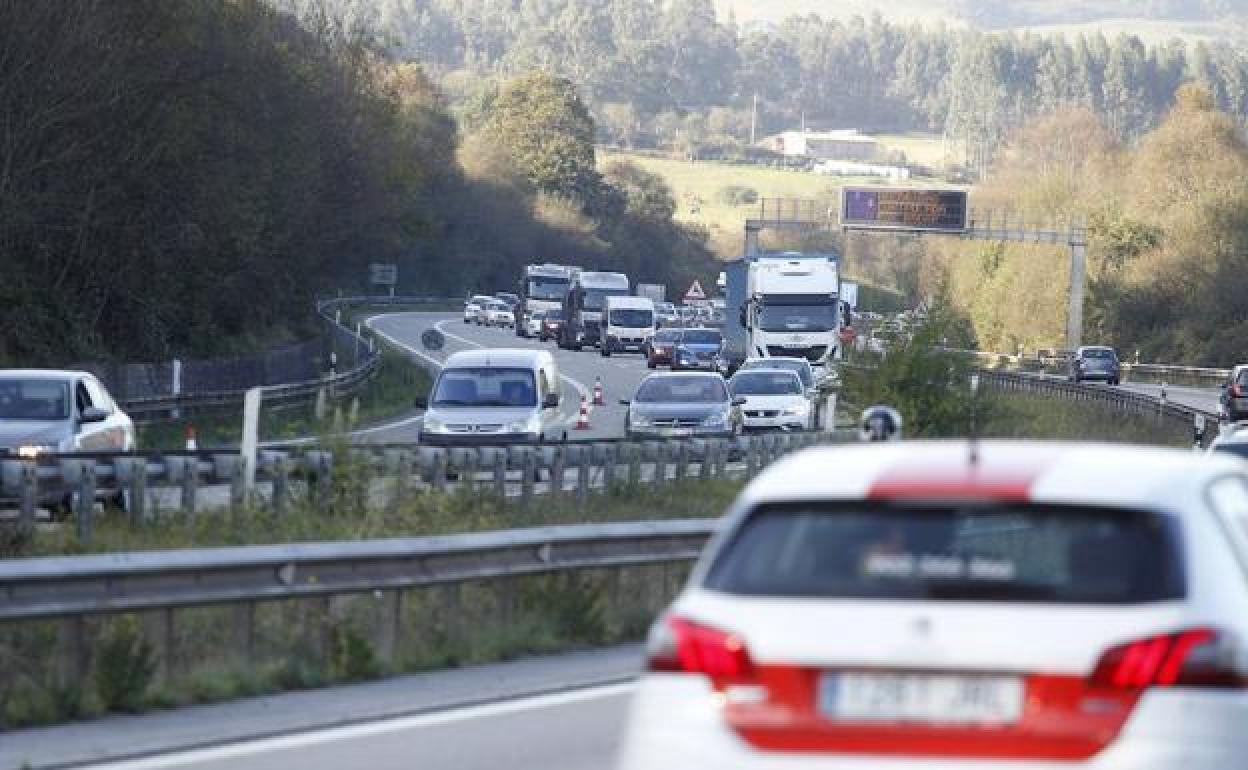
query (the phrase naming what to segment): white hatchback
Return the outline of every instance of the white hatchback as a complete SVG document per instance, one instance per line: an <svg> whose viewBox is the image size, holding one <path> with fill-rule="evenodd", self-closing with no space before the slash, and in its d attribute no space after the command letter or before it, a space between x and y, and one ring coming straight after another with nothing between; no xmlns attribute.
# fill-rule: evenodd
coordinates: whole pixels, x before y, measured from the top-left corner
<svg viewBox="0 0 1248 770"><path fill-rule="evenodd" d="M639 682L620 760L624 770L669 768L990 769L1221 770L1244 766L1248 751L1248 479L1240 460L1181 451L1120 446L999 442L920 442L809 450L774 465L748 487L705 551L683 592L650 632L648 671Z"/></svg>
<svg viewBox="0 0 1248 770"><path fill-rule="evenodd" d="M797 372L785 369L753 369L738 371L729 381L729 387L733 396L746 399L742 407L744 426L747 430L810 430L812 426L812 403Z"/></svg>

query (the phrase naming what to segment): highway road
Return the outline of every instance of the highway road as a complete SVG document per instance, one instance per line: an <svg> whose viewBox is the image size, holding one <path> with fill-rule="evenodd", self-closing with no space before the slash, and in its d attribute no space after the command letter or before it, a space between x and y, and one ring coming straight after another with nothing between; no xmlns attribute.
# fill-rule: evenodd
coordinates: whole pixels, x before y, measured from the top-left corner
<svg viewBox="0 0 1248 770"><path fill-rule="evenodd" d="M617 354L605 359L594 349L578 352L561 350L553 343L517 337L514 330L482 327L463 323L461 315L444 313L402 313L374 316L366 324L384 339L432 367L439 365L452 353L468 349L505 347L552 351L563 379L561 417L564 426L572 438L623 438L626 408L617 404L620 398L631 398L637 387L649 372L643 357L635 353ZM369 442L398 443L414 441L419 429L418 420L357 435L358 439ZM591 398L595 381L600 378L604 389L605 406L592 407L590 431L578 431L574 428L582 394ZM421 343L421 335L430 328L436 328L446 336L446 348L438 352L425 350Z"/></svg>

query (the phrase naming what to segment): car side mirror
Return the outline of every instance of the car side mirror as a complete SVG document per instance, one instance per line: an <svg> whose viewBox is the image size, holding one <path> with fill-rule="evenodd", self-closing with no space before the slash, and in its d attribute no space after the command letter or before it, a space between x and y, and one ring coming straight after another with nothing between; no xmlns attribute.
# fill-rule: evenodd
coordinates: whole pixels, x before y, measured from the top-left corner
<svg viewBox="0 0 1248 770"><path fill-rule="evenodd" d="M423 409L428 409L428 397L424 395L419 395L415 397L414 402L413 402L416 408Z"/></svg>
<svg viewBox="0 0 1248 770"><path fill-rule="evenodd" d="M632 402L628 399L619 399L619 404L623 406L629 406Z"/></svg>
<svg viewBox="0 0 1248 770"><path fill-rule="evenodd" d="M543 408L546 409L558 408L560 401L559 393L547 393L543 400Z"/></svg>
<svg viewBox="0 0 1248 770"><path fill-rule="evenodd" d="M96 423L101 422L107 419L109 415L107 411L99 407L89 407L83 411L80 420L83 424L90 423Z"/></svg>
<svg viewBox="0 0 1248 770"><path fill-rule="evenodd" d="M747 403L747 399L742 396L738 396L733 398L731 402L733 406L742 406Z"/></svg>

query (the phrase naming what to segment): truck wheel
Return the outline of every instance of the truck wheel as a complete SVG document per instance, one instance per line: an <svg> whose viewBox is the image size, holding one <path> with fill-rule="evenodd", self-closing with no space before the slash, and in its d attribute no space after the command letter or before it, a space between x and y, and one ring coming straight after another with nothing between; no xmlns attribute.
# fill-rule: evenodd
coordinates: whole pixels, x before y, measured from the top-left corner
<svg viewBox="0 0 1248 770"><path fill-rule="evenodd" d="M611 353L609 345L603 342L600 349L600 353L601 357L607 358L611 356Z"/></svg>
<svg viewBox="0 0 1248 770"><path fill-rule="evenodd" d="M657 368L657 364L652 360L648 358L647 363L647 367L652 370Z"/></svg>

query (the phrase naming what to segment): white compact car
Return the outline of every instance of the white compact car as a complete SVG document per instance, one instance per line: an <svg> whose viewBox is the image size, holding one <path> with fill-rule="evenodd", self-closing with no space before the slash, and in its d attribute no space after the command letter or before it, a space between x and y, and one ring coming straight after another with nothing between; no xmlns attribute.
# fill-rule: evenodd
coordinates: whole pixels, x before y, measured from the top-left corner
<svg viewBox="0 0 1248 770"><path fill-rule="evenodd" d="M812 426L812 403L797 372L786 369L764 369L755 368L738 372L728 381L732 396L744 398L745 402L742 406L746 430L809 430Z"/></svg>
<svg viewBox="0 0 1248 770"><path fill-rule="evenodd" d="M465 302L463 318L465 324L472 323L481 323L481 318L485 305L494 300L488 296L480 295L474 295Z"/></svg>
<svg viewBox="0 0 1248 770"><path fill-rule="evenodd" d="M514 326L515 320L514 314L506 303L500 300L491 300L483 305L480 315L482 325L488 326L509 327Z"/></svg>
<svg viewBox="0 0 1248 770"><path fill-rule="evenodd" d="M1244 766L1248 751L1248 480L1242 460L1187 451L1131 447L983 441L895 443L809 450L774 464L747 488L702 555L688 585L650 632L647 672L638 683L619 764L626 770L690 767L712 769L997 770L1222 770Z"/></svg>

